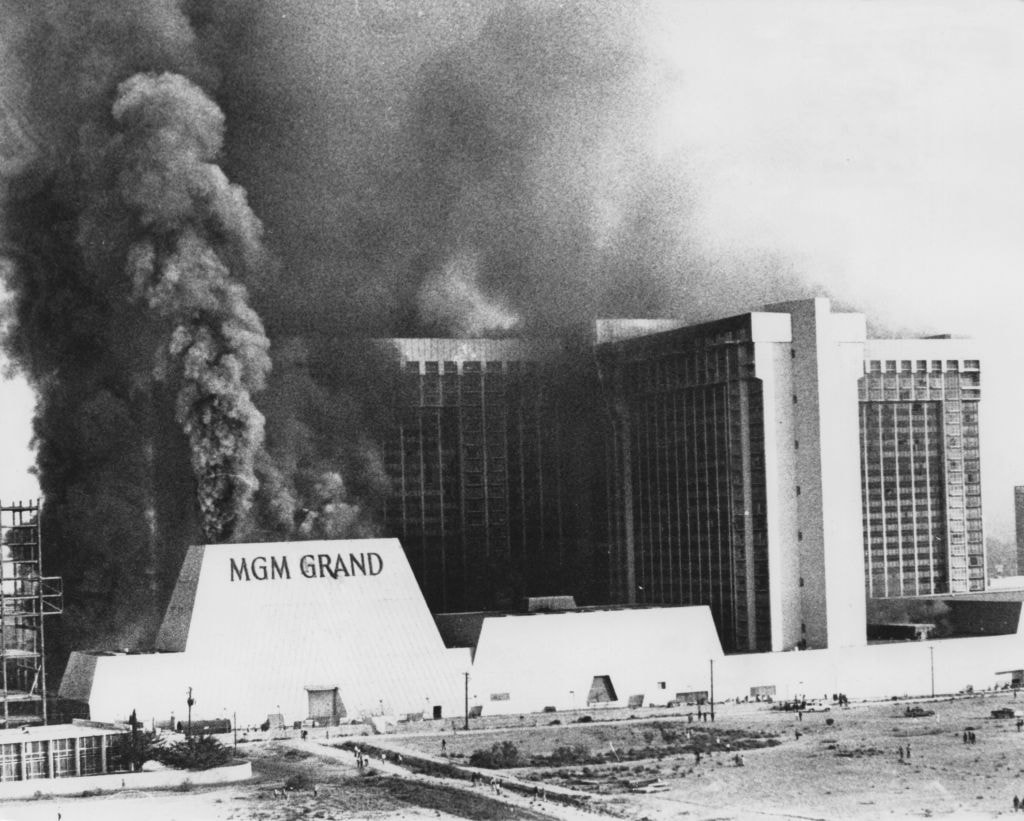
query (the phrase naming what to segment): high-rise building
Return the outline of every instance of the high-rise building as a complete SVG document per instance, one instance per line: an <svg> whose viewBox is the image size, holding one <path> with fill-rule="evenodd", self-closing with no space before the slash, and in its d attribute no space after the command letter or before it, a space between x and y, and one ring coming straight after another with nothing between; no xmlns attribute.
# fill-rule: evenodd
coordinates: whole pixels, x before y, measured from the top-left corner
<svg viewBox="0 0 1024 821"><path fill-rule="evenodd" d="M1017 563L1017 575L1024 575L1024 486L1015 486L1014 492L1015 525L1016 531Z"/></svg>
<svg viewBox="0 0 1024 821"><path fill-rule="evenodd" d="M603 600L602 565L590 527L587 459L596 446L581 418L568 419L572 404L565 399L573 378L566 365L565 346L557 340L397 339L386 341L401 359L403 370L398 427L385 449L385 460L395 489L384 510L388 535L399 537L432 611L510 608L526 596L567 594Z"/></svg>
<svg viewBox="0 0 1024 821"><path fill-rule="evenodd" d="M630 321L599 321L595 349L612 424L609 505L613 591L619 601L631 603L710 605L724 647L735 652L864 644L866 638L864 589L849 580L864 578L858 467L857 381L862 372L861 352L866 333L863 315L832 313L828 300L818 299L768 307L761 311L689 327Z"/></svg>
<svg viewBox="0 0 1024 821"><path fill-rule="evenodd" d="M854 645L865 642L865 598L963 592L985 589L978 444L979 364L968 341L955 339L867 340L864 315L833 312L827 299L816 299L772 306L757 312L685 328L680 322L598 321L596 351L612 425L609 517L613 595L623 603L708 604L727 650L746 651Z"/></svg>
<svg viewBox="0 0 1024 821"><path fill-rule="evenodd" d="M980 591L985 589L985 550L983 537L979 437L980 361L973 357L971 341L944 337L906 340L869 340L864 349L864 374L859 381L863 515L868 595L876 598Z"/></svg>

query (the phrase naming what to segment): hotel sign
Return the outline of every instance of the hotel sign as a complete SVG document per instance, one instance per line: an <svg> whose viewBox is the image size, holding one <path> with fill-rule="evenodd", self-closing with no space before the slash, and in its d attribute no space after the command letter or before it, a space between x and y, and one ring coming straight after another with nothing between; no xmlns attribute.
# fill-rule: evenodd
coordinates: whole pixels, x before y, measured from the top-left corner
<svg viewBox="0 0 1024 821"><path fill-rule="evenodd" d="M294 564L295 578L330 578L335 579L359 576L377 576L383 571L383 560L378 552L365 553L333 554L305 554ZM230 558L230 581L262 581L280 579L289 580L293 578L293 567L287 555L274 556L254 555Z"/></svg>

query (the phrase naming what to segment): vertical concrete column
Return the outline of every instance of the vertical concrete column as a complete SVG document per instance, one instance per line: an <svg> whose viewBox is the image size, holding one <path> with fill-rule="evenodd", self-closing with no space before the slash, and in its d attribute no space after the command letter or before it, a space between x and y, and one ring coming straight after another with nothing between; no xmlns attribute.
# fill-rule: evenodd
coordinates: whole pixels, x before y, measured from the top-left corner
<svg viewBox="0 0 1024 821"><path fill-rule="evenodd" d="M20 780L25 780L27 776L26 767L25 743L23 741L18 743L20 763Z"/></svg>
<svg viewBox="0 0 1024 821"><path fill-rule="evenodd" d="M104 735L100 737L101 773L107 773L107 746L108 736Z"/></svg>
<svg viewBox="0 0 1024 821"><path fill-rule="evenodd" d="M47 750L48 778L52 779L55 777L54 756L53 746L54 742L52 739L46 741Z"/></svg>
<svg viewBox="0 0 1024 821"><path fill-rule="evenodd" d="M74 744L74 748L75 766L76 776L81 776L82 772L81 757L81 749L80 738L76 736L73 740Z"/></svg>

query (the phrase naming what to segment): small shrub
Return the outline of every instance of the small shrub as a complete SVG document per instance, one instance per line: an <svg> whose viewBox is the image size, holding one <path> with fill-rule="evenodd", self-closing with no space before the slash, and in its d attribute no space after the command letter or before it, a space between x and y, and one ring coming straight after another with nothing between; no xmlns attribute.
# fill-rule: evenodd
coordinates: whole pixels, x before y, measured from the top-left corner
<svg viewBox="0 0 1024 821"><path fill-rule="evenodd" d="M594 719L589 715L584 715L576 719L577 723L591 723Z"/></svg>
<svg viewBox="0 0 1024 821"><path fill-rule="evenodd" d="M291 791L306 790L311 789L311 782L308 776L301 773L297 773L288 777L284 783L284 788Z"/></svg>
<svg viewBox="0 0 1024 821"><path fill-rule="evenodd" d="M471 755L469 761L470 766L493 769L504 769L514 767L518 765L520 758L519 749L510 741L505 741L493 744L489 750L475 750Z"/></svg>
<svg viewBox="0 0 1024 821"><path fill-rule="evenodd" d="M547 759L550 766L561 766L584 763L590 759L589 750L581 744L570 746L567 745L556 747Z"/></svg>
<svg viewBox="0 0 1024 821"><path fill-rule="evenodd" d="M231 761L232 752L213 737L203 735L197 736L165 746L156 746L151 751L151 757L164 765L178 769L204 770L225 765Z"/></svg>

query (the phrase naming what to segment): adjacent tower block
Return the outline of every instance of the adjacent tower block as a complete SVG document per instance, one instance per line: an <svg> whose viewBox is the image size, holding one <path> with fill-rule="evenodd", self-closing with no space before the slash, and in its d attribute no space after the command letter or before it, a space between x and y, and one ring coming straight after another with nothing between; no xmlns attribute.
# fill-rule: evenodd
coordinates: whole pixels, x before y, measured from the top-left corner
<svg viewBox="0 0 1024 821"><path fill-rule="evenodd" d="M939 337L907 340L870 340L865 347L865 372L860 382L861 459L865 550L869 596L876 598L970 592L985 590L985 550L983 533L979 441L980 361L972 356L972 341Z"/></svg>
<svg viewBox="0 0 1024 821"><path fill-rule="evenodd" d="M854 581L864 578L858 473L857 382L861 372L865 325L863 315L833 313L826 298L790 303L701 325L625 320L598 321L596 350L612 431L609 507L614 594L626 603L709 605L726 650L761 651L865 644L866 638L864 589Z"/></svg>

